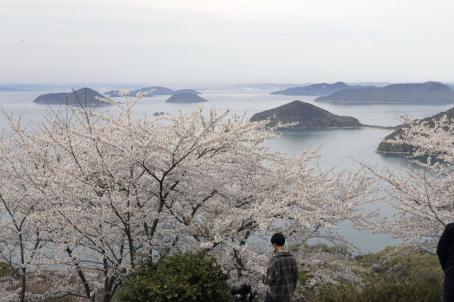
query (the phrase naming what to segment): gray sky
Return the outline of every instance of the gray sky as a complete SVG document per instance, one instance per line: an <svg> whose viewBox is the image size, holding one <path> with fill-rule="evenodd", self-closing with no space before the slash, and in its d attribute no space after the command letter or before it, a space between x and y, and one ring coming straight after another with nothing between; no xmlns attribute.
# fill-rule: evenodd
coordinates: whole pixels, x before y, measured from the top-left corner
<svg viewBox="0 0 454 302"><path fill-rule="evenodd" d="M56 82L146 82L152 84L182 84L186 85L261 82L371 81L423 81L427 80L454 81L454 0L448 0L244 0L0 0L0 83L21 82L45 83Z"/></svg>

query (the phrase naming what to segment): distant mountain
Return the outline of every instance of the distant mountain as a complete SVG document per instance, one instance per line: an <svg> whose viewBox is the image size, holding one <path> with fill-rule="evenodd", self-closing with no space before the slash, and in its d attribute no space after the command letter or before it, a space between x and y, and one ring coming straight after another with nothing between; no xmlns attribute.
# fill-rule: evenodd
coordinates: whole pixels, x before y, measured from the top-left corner
<svg viewBox="0 0 454 302"><path fill-rule="evenodd" d="M402 133L402 127L406 127L404 124L401 128L395 131L389 135L385 137L383 141L378 145L377 151L381 153L398 154L407 154L414 150L414 146L409 145L405 144L394 144L389 141L391 141L398 138ZM454 119L454 107L446 111L439 113L430 117L422 119L422 121L428 122L431 124L446 115L449 119Z"/></svg>
<svg viewBox="0 0 454 302"><path fill-rule="evenodd" d="M61 89L70 89L76 87L80 87L82 86L77 86L71 85L67 87L61 87L62 85L40 84L0 84L0 91L5 91L18 92L22 91L26 92L31 91L47 91Z"/></svg>
<svg viewBox="0 0 454 302"><path fill-rule="evenodd" d="M107 87L110 89L115 89L125 87L133 87L137 88L145 86L143 84L119 83L101 83L91 82L85 83L78 82L74 83L50 83L44 84L22 83L0 83L0 88L11 88L20 91L28 92L31 91L47 92L58 91L68 91L80 89L85 87L89 87L98 91L104 91Z"/></svg>
<svg viewBox="0 0 454 302"><path fill-rule="evenodd" d="M193 89L181 89L174 91L173 95L174 94L183 93L201 94L199 91Z"/></svg>
<svg viewBox="0 0 454 302"><path fill-rule="evenodd" d="M97 106L108 105L107 103L98 99L105 99L105 97L96 91L92 89L88 88L84 88L66 93L56 93L44 94L37 97L34 102L39 104L60 105L80 105Z"/></svg>
<svg viewBox="0 0 454 302"><path fill-rule="evenodd" d="M454 103L454 90L448 86L438 82L425 82L427 83L405 84L394 84L383 87L368 87L342 90L327 96L322 96L316 99L316 101L325 102L359 104L389 104L398 103L402 104L409 103L427 104L434 103Z"/></svg>
<svg viewBox="0 0 454 302"><path fill-rule="evenodd" d="M304 86L308 84L285 83L251 83L249 84L239 84L229 85L218 87L215 89L226 90L263 90L274 89L272 90L280 89L284 89L299 86Z"/></svg>
<svg viewBox="0 0 454 302"><path fill-rule="evenodd" d="M313 84L308 86L297 87L293 87L278 91L272 92L271 94L285 95L304 96L322 96L331 94L338 91L346 89L353 88L353 86L348 85L343 82L337 82L332 84L326 83Z"/></svg>
<svg viewBox="0 0 454 302"><path fill-rule="evenodd" d="M181 93L177 93L172 95L166 102L169 103L195 103L205 102L209 101L205 99L196 94L189 92L183 92Z"/></svg>
<svg viewBox="0 0 454 302"><path fill-rule="evenodd" d="M357 128L362 126L360 122L355 118L346 116L341 116L333 114L325 110L311 104L299 101L294 101L284 105L252 115L251 121L260 121L269 120L267 126L274 127L279 124L288 124L297 123L297 124L287 128L294 129L317 129L340 128Z"/></svg>
<svg viewBox="0 0 454 302"><path fill-rule="evenodd" d="M9 87L0 87L0 92L18 92L23 90L15 88Z"/></svg>

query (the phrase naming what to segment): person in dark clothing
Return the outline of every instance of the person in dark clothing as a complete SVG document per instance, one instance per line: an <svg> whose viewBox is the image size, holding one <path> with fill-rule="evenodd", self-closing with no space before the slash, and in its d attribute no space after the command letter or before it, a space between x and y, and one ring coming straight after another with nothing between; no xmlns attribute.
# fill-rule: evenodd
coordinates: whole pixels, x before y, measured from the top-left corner
<svg viewBox="0 0 454 302"><path fill-rule="evenodd" d="M291 302L295 291L298 277L298 271L296 262L294 258L290 253L285 251L285 238L281 233L277 233L272 236L271 240L274 250L274 252L268 264L267 271L265 276L264 283L268 285L268 289L266 295L265 302Z"/></svg>
<svg viewBox="0 0 454 302"><path fill-rule="evenodd" d="M454 223L449 223L446 227L440 238L437 248L437 254L442 268L444 272L444 290L443 292L444 302L454 302Z"/></svg>

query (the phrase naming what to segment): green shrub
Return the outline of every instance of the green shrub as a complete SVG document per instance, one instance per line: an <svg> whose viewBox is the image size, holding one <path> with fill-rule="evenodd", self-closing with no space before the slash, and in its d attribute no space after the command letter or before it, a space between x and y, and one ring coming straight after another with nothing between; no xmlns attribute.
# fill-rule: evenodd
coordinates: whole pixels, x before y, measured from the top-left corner
<svg viewBox="0 0 454 302"><path fill-rule="evenodd" d="M227 277L223 274L221 269L213 258L205 254L180 253L173 255L164 257L156 263L149 261L145 261L131 275L127 277L119 293L119 300L125 302L188 302L217 301L222 302L231 300L227 283L226 284Z"/></svg>
<svg viewBox="0 0 454 302"><path fill-rule="evenodd" d="M349 282L344 280L340 280L340 286L328 285L324 285L312 290L306 290L304 294L309 302L342 302L347 301L358 302L441 302L443 275L436 256L410 249L387 249L379 253L360 257L354 261L366 270L363 276L364 285L360 287L355 286Z"/></svg>
<svg viewBox="0 0 454 302"><path fill-rule="evenodd" d="M12 272L10 267L7 263L3 262L0 262L0 278L3 277L9 276Z"/></svg>

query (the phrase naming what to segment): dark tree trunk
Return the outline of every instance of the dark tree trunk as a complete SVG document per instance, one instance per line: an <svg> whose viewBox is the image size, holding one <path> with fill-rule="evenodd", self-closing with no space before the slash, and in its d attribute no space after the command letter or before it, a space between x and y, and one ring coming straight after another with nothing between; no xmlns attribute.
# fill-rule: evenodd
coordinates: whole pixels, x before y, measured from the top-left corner
<svg viewBox="0 0 454 302"><path fill-rule="evenodd" d="M23 238L21 233L19 233L20 252L21 254L21 262L22 266L21 271L21 284L20 301L23 302L25 301L26 285L26 273L25 260L24 249Z"/></svg>
<svg viewBox="0 0 454 302"><path fill-rule="evenodd" d="M20 301L23 302L25 301L26 285L26 269L24 266L21 270L21 288L20 297Z"/></svg>

